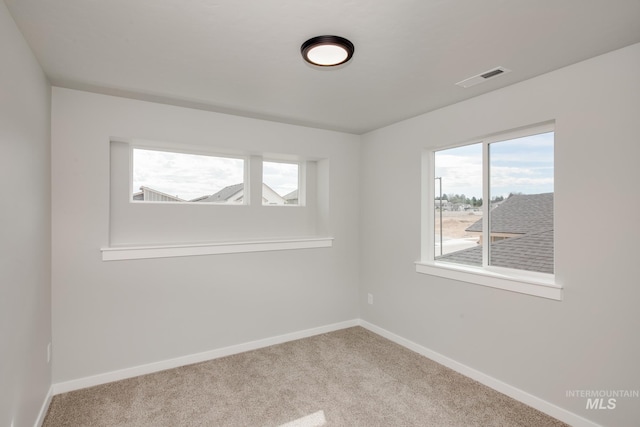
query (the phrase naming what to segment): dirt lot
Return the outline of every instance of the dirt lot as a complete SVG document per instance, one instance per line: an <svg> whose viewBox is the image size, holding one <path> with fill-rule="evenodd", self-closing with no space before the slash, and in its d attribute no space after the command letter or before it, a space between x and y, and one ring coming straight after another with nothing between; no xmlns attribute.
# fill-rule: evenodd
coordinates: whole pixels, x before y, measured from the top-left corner
<svg viewBox="0 0 640 427"><path fill-rule="evenodd" d="M445 238L456 239L470 237L474 237L478 235L477 233L469 233L464 230L483 217L480 212L455 212L445 211L442 213L443 231L443 237ZM435 230L437 235L439 235L440 223L440 214L436 210L435 215Z"/></svg>

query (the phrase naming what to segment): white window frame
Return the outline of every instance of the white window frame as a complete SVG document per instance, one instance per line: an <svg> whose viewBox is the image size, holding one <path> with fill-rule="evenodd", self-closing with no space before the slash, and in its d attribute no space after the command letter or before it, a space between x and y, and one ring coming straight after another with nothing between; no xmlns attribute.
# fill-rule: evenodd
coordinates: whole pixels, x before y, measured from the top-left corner
<svg viewBox="0 0 640 427"><path fill-rule="evenodd" d="M242 160L243 162L243 187L244 194L242 203L179 203L197 206L244 206L249 204L250 194L249 176L250 164L250 160L249 156L227 154L223 154L215 151L210 151L185 147L178 148L174 146L164 144L160 142L150 143L136 141L129 144L129 202L136 204L174 204L177 202L159 201L145 201L133 200L133 177L134 159L133 154L135 149L166 152L170 153L185 154Z"/></svg>
<svg viewBox="0 0 640 427"><path fill-rule="evenodd" d="M489 244L483 244L483 267L473 266L435 260L434 233L435 213L435 153L441 150L480 143L482 143L483 157L483 198L484 202L482 208L484 218L489 219L490 196L489 191L489 144L547 132L555 132L554 122L550 122L496 134L461 144L427 150L423 153L422 166L422 196L421 260L416 263L416 272L465 282L500 289L556 300L562 300L562 287L556 280L555 274L550 274L492 266L488 265L489 257ZM489 242L490 227L483 227L483 242Z"/></svg>
<svg viewBox="0 0 640 427"><path fill-rule="evenodd" d="M261 204L266 207L287 207L289 208L302 207L306 206L306 169L307 161L298 161L267 157L262 157L262 165L264 168L264 162L275 163L294 164L298 166L298 204L285 204L281 205L269 204ZM262 168L262 175L261 180L264 184L264 171Z"/></svg>

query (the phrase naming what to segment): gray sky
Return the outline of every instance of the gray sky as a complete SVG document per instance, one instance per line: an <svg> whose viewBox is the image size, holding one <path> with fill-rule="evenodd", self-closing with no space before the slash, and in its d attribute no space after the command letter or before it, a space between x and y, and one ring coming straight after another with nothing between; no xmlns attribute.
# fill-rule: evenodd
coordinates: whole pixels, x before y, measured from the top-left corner
<svg viewBox="0 0 640 427"><path fill-rule="evenodd" d="M553 132L541 134L505 141L490 144L490 181L492 197L499 196L507 196L511 193L535 194L553 192L554 172L553 153L554 145ZM435 177L442 177L443 194L464 194L468 197L482 198L482 144L479 143L436 152L435 159ZM439 184L436 180L436 198L439 192Z"/></svg>

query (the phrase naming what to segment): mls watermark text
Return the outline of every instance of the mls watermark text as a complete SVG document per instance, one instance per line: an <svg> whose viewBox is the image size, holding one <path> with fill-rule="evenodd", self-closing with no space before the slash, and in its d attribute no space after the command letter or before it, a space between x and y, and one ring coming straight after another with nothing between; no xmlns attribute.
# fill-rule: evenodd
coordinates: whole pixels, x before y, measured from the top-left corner
<svg viewBox="0 0 640 427"><path fill-rule="evenodd" d="M586 409L593 409L612 410L616 408L619 399L640 398L640 390L566 390L566 397L577 398L586 398Z"/></svg>

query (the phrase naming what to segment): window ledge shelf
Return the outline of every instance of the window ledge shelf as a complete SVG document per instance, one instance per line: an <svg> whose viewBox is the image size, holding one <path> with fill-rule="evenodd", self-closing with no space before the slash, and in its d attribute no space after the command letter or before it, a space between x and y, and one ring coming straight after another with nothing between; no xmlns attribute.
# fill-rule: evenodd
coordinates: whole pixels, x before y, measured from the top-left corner
<svg viewBox="0 0 640 427"><path fill-rule="evenodd" d="M174 245L123 246L101 248L103 261L111 261L158 258L188 256L211 255L255 252L320 248L333 247L333 237L309 237L307 238L275 239L265 240L220 242Z"/></svg>
<svg viewBox="0 0 640 427"><path fill-rule="evenodd" d="M516 292L559 301L562 300L562 287L552 280L547 280L536 277L519 277L497 273L476 268L464 266L451 266L447 264L439 263L434 263L416 262L416 272L418 273L441 277L474 284Z"/></svg>

